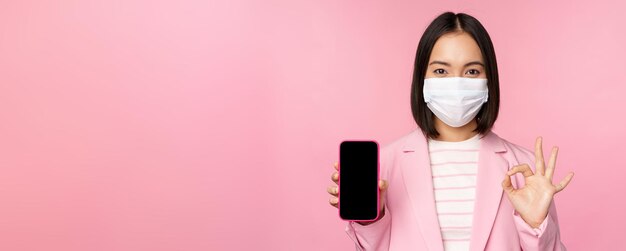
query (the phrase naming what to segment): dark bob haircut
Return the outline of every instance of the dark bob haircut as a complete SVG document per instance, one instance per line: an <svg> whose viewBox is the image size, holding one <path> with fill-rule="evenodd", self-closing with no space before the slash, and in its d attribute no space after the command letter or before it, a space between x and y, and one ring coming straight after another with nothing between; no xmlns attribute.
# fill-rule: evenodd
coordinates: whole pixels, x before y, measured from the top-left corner
<svg viewBox="0 0 626 251"><path fill-rule="evenodd" d="M445 12L434 19L431 24L427 27L418 44L414 65L414 69L411 90L411 106L413 117L417 124L421 129L425 136L435 138L439 136L439 132L435 129L433 114L427 106L424 100L423 93L424 80L430 56L435 43L442 35L453 32L463 31L472 36L479 46L485 65L485 71L487 79L488 91L488 101L484 103L476 116L477 124L477 128L473 131L478 131L479 134L483 135L490 131L497 118L499 109L499 82L495 52L491 39L487 32L480 22L472 16L462 13L455 14L451 12Z"/></svg>

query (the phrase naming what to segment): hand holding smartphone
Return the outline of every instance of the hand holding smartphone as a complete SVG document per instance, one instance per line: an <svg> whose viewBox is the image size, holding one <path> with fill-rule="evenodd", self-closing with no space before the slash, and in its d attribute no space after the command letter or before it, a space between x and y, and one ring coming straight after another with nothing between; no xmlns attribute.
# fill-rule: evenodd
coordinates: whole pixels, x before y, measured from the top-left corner
<svg viewBox="0 0 626 251"><path fill-rule="evenodd" d="M340 143L340 156L338 186L338 205L340 218L344 220L365 222L377 220L381 209L379 183L379 144L375 141L367 141L347 140Z"/></svg>

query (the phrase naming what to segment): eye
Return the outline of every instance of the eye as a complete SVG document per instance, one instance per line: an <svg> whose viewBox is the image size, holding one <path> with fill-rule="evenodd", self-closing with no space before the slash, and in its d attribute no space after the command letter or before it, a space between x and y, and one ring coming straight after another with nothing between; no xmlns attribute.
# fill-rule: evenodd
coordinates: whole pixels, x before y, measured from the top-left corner
<svg viewBox="0 0 626 251"><path fill-rule="evenodd" d="M447 72L443 69L439 68L441 69L435 69L433 72L433 73L438 74L446 74Z"/></svg>
<svg viewBox="0 0 626 251"><path fill-rule="evenodd" d="M479 75L480 73L481 72L475 69L471 69L467 71L466 74L473 75Z"/></svg>

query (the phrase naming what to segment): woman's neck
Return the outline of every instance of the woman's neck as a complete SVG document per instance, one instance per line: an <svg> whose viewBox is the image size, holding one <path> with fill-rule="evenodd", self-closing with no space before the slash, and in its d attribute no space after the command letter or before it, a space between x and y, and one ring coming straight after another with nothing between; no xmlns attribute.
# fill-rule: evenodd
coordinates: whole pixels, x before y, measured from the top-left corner
<svg viewBox="0 0 626 251"><path fill-rule="evenodd" d="M434 115L435 128L439 134L439 136L433 139L440 141L447 141L454 142L463 141L471 138L478 133L472 130L477 129L477 124L476 119L471 120L468 124L460 127L452 127L446 124L439 119Z"/></svg>

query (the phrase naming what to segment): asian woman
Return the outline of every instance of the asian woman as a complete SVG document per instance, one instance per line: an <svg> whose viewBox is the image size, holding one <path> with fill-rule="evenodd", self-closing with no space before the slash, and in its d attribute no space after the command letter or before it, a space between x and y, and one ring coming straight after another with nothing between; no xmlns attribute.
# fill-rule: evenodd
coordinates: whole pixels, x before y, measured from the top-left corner
<svg viewBox="0 0 626 251"><path fill-rule="evenodd" d="M381 212L376 221L361 222L349 221L345 230L359 250L551 250L567 250L561 240L556 208L553 197L570 183L574 173L569 174L558 183L552 183L559 148L553 147L547 163L543 160L542 137L537 137L534 152L501 138L491 130L498 116L500 98L498 73L494 47L488 33L478 20L468 14L447 12L436 17L421 36L416 53L410 98L413 118L419 128L382 147L380 155L380 174ZM331 194L330 205L338 207L338 162L330 179L336 183L326 190Z"/></svg>

